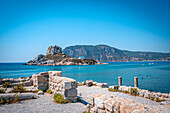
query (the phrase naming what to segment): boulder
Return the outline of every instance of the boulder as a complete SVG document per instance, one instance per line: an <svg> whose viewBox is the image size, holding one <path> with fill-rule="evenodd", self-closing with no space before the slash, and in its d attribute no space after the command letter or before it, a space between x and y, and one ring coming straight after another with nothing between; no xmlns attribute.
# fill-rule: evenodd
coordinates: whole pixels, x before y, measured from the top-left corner
<svg viewBox="0 0 170 113"><path fill-rule="evenodd" d="M43 95L45 93L42 91L38 91L38 95Z"/></svg>
<svg viewBox="0 0 170 113"><path fill-rule="evenodd" d="M145 92L144 94L144 98L150 98L150 93L149 92Z"/></svg>
<svg viewBox="0 0 170 113"><path fill-rule="evenodd" d="M93 80L86 80L86 86L88 87L92 86L93 82Z"/></svg>
<svg viewBox="0 0 170 113"><path fill-rule="evenodd" d="M67 89L69 90L65 90L65 96L73 97L77 96L77 89Z"/></svg>
<svg viewBox="0 0 170 113"><path fill-rule="evenodd" d="M102 88L107 88L107 83L97 83L96 85L101 87Z"/></svg>

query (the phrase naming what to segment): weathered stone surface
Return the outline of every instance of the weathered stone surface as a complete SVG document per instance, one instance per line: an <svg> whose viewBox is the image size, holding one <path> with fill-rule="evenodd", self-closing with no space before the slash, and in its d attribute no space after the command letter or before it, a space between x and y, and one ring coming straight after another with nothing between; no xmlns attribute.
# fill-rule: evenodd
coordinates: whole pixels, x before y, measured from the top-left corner
<svg viewBox="0 0 170 113"><path fill-rule="evenodd" d="M36 95L32 93L6 93L4 94L0 94L0 99L3 95L4 98L14 97L12 96L18 95L20 97L18 98L22 100L27 99L31 99L35 97L36 97Z"/></svg>
<svg viewBox="0 0 170 113"><path fill-rule="evenodd" d="M102 88L107 88L107 83L97 83L96 85L101 87Z"/></svg>
<svg viewBox="0 0 170 113"><path fill-rule="evenodd" d="M87 97L87 100L86 101L93 106L94 104L94 97L90 95L85 96Z"/></svg>
<svg viewBox="0 0 170 113"><path fill-rule="evenodd" d="M47 55L50 54L50 55L54 55L60 53L62 53L62 48L58 46L54 45L56 46L50 46L47 51Z"/></svg>
<svg viewBox="0 0 170 113"><path fill-rule="evenodd" d="M97 97L95 98L94 99L95 106L96 106L101 109L104 109L105 105L104 107L104 100L100 99L102 98Z"/></svg>
<svg viewBox="0 0 170 113"><path fill-rule="evenodd" d="M63 87L66 89L71 89L72 87L71 82L66 81L64 82L63 83Z"/></svg>
<svg viewBox="0 0 170 113"><path fill-rule="evenodd" d="M86 86L90 87L91 85L92 87L93 81L93 80L86 80Z"/></svg>
<svg viewBox="0 0 170 113"><path fill-rule="evenodd" d="M98 108L98 113L105 113L105 110L99 109Z"/></svg>
<svg viewBox="0 0 170 113"><path fill-rule="evenodd" d="M32 61L39 61L40 59L44 57L44 55L40 54Z"/></svg>
<svg viewBox="0 0 170 113"><path fill-rule="evenodd" d="M145 92L144 94L144 98L150 98L150 93L149 92Z"/></svg>
<svg viewBox="0 0 170 113"><path fill-rule="evenodd" d="M90 105L88 103L86 107L86 112L90 112Z"/></svg>
<svg viewBox="0 0 170 113"><path fill-rule="evenodd" d="M77 89L70 89L66 90L66 94L65 92L66 96L73 97L77 96Z"/></svg>

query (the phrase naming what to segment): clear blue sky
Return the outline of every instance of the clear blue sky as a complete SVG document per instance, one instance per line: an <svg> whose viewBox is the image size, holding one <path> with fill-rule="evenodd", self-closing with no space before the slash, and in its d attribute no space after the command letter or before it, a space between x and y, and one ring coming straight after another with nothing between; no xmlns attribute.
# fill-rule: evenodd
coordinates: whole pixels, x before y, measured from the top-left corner
<svg viewBox="0 0 170 113"><path fill-rule="evenodd" d="M87 45L106 44L116 48L121 49L136 51L170 52L170 6L170 0L101 0L67 0L69 1L63 0L0 0L0 62L9 61L27 61L32 59L40 53L45 54L48 47L52 45L56 45L60 46L64 48L71 45Z"/></svg>

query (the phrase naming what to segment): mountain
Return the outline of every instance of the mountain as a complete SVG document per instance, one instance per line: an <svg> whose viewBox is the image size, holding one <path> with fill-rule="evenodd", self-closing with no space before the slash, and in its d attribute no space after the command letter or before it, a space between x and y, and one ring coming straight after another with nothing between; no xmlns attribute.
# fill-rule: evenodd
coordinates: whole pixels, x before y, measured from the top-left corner
<svg viewBox="0 0 170 113"><path fill-rule="evenodd" d="M170 61L170 53L166 53L148 52L134 52L125 50L121 50L113 47L111 47L107 45L94 45L96 46L90 45L74 45L76 46L72 46L66 47L63 51L64 53L69 55L70 56L74 58L78 58L80 56L84 56L84 57L89 59L92 58L96 60L96 61L103 62L110 62L127 61L143 61L158 60L162 60L160 61L166 60Z"/></svg>

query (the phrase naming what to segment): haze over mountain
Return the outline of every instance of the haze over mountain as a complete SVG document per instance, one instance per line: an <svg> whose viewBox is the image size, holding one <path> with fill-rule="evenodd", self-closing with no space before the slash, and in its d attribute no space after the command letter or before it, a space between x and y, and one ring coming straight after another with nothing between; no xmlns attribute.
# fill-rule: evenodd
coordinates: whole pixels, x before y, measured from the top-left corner
<svg viewBox="0 0 170 113"><path fill-rule="evenodd" d="M76 46L72 46L66 47L63 51L64 53L69 55L70 56L74 58L78 58L80 56L84 56L86 58L92 58L100 62L109 62L126 61L152 61L150 60L159 61L170 61L170 53L166 53L152 52L148 52L132 51L122 50L112 47L111 47L107 45L94 45L96 46L90 45L74 45Z"/></svg>

